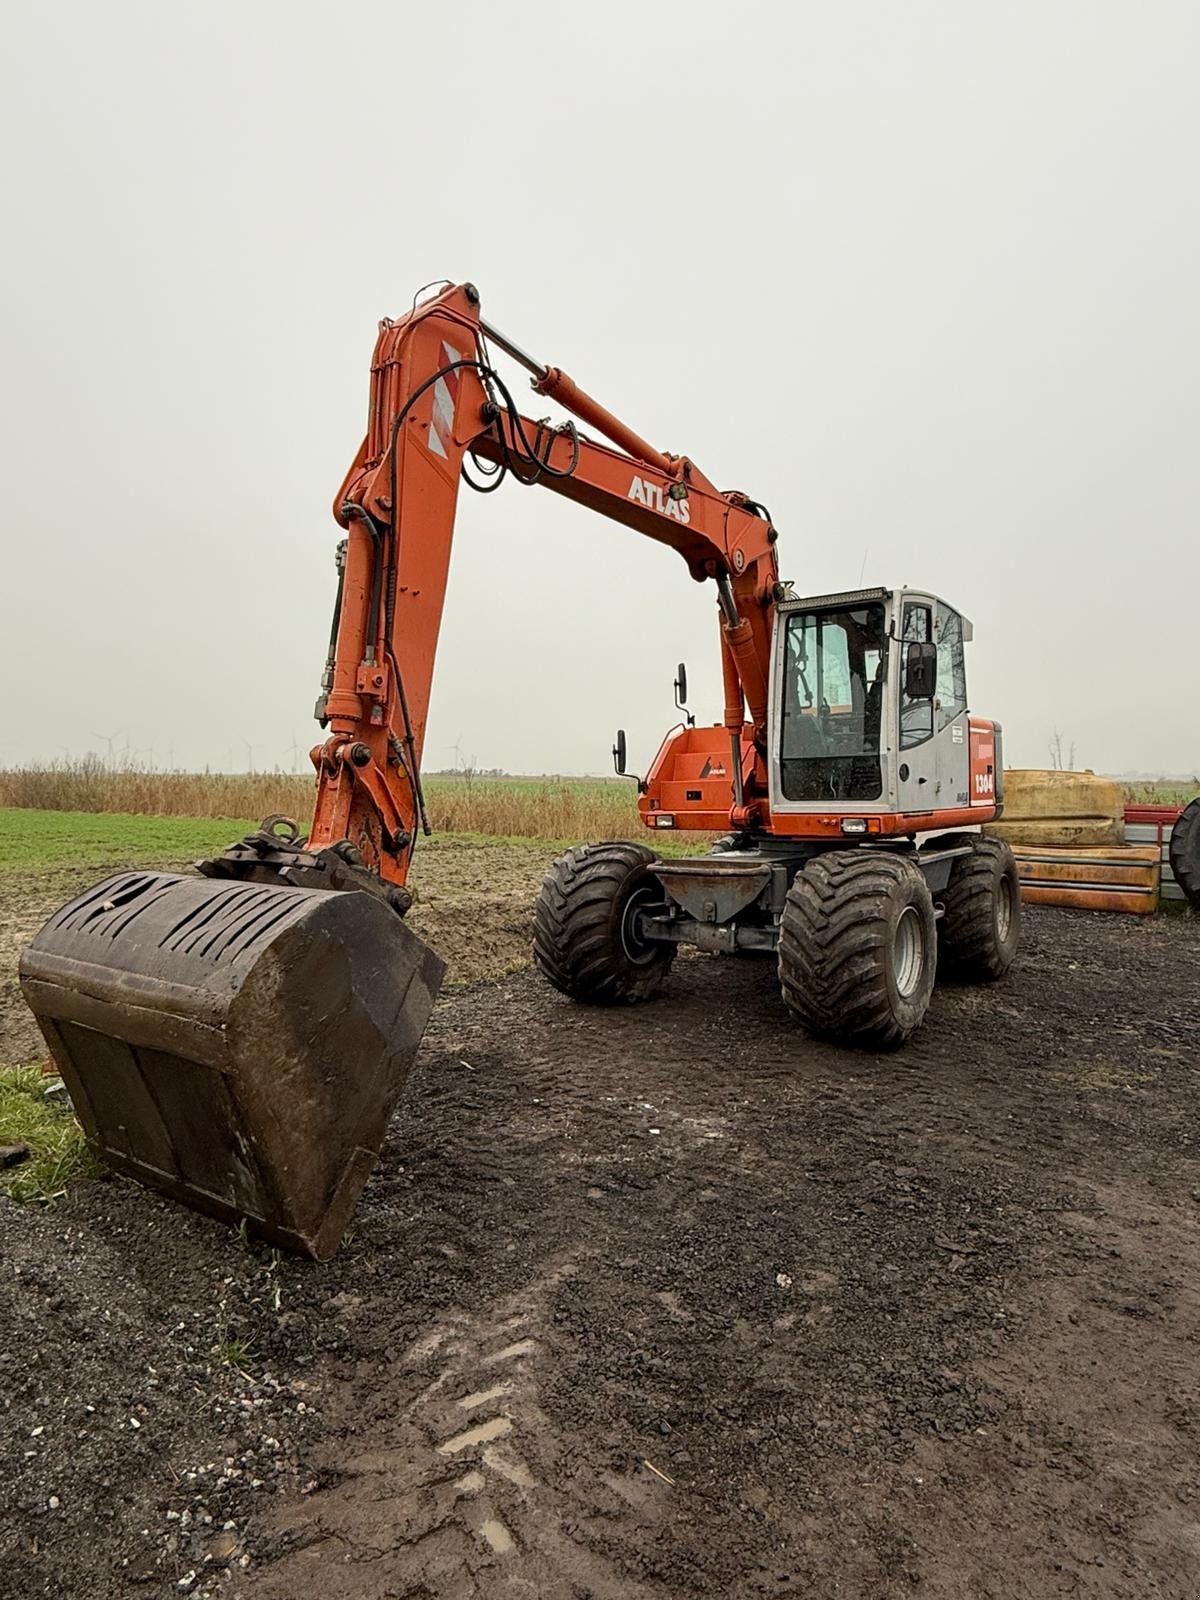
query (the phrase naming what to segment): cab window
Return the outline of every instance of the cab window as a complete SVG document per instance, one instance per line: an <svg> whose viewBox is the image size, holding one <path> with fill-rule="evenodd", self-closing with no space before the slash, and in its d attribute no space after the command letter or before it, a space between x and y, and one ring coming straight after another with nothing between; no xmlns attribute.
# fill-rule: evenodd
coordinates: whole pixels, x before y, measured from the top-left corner
<svg viewBox="0 0 1200 1600"><path fill-rule="evenodd" d="M935 636L938 648L937 693L935 717L938 731L945 727L967 709L966 682L962 617L944 604L938 603Z"/></svg>
<svg viewBox="0 0 1200 1600"><path fill-rule="evenodd" d="M927 699L910 699L904 691L902 681L900 713L900 749L907 749L919 744L931 737L934 731L934 701ZM933 621L931 607L926 602L909 602L905 603L902 626L902 639L905 643L912 642L927 643L933 639Z"/></svg>
<svg viewBox="0 0 1200 1600"><path fill-rule="evenodd" d="M875 800L882 795L881 732L886 683L887 639L883 605L873 604L793 614L787 618L780 754L783 794L787 800L824 803Z"/></svg>

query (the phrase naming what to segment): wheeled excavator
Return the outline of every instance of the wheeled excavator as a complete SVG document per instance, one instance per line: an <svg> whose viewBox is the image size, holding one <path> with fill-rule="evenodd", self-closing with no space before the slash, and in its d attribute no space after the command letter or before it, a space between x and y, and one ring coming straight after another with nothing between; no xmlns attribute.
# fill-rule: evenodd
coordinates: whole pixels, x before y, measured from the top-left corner
<svg viewBox="0 0 1200 1600"><path fill-rule="evenodd" d="M964 664L971 623L931 590L871 587L803 597L778 576L775 523L750 494L720 490L688 457L658 450L555 367L536 360L484 319L474 285L450 285L380 327L372 361L367 432L337 494L337 597L320 696L314 815L308 833L277 817L189 875L122 871L57 910L21 957L21 982L92 1146L112 1168L189 1204L319 1259L333 1254L374 1161L436 999L444 965L405 923L414 842L429 831L420 762L460 484L491 492L508 478L564 496L678 552L692 578L715 589L724 703L720 722L695 725L682 666L675 689L684 713L637 784L640 818L649 830L720 834L706 855L665 860L642 843L598 842L571 850L550 868L535 906L535 966L571 1000L604 1006L646 1000L662 985L679 946L774 957L785 1007L812 1033L875 1050L902 1045L923 1022L938 968L972 980L998 979L1010 966L1019 938L1020 906L1012 852L979 829L1001 813L1003 776L1001 726L970 713ZM533 391L569 413L561 424L524 417L497 366L497 351L530 372ZM626 736L618 732L613 764L626 773Z"/></svg>

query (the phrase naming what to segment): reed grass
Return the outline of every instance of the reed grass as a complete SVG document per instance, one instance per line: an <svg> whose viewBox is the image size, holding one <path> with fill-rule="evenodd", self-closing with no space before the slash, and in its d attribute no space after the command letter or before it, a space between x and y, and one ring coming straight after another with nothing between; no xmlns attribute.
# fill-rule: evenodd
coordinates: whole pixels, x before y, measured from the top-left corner
<svg viewBox="0 0 1200 1600"><path fill-rule="evenodd" d="M276 772L240 774L165 772L133 762L111 761L91 756L0 770L0 807L74 812L241 819L280 814L293 816L306 828L311 815L314 787L312 776ZM435 831L512 837L601 839L626 836L640 829L634 784L616 779L484 777L469 774L426 777L424 785L431 824Z"/></svg>

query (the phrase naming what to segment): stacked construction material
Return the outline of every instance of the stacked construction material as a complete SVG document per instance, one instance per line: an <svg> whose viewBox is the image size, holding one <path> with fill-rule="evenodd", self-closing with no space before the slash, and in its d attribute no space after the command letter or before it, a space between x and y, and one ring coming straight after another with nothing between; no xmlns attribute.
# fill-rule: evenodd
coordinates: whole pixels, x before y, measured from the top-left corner
<svg viewBox="0 0 1200 1600"><path fill-rule="evenodd" d="M1159 850L1153 845L1129 845L1093 847L1014 845L1023 901L1093 910L1123 911L1136 914L1148 914L1158 910L1160 893Z"/></svg>
<svg viewBox="0 0 1200 1600"><path fill-rule="evenodd" d="M1033 903L1144 914L1159 909L1160 849L1156 843L1126 841L1123 797L1119 783L1091 773L1020 769L1006 771L1003 820L985 827L985 832L1008 840L1016 857L1023 900Z"/></svg>

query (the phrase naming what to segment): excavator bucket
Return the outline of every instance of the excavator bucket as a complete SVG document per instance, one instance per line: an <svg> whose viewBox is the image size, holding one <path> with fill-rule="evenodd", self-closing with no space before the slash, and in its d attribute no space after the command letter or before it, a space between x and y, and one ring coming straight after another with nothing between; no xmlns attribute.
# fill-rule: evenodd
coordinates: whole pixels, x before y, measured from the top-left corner
<svg viewBox="0 0 1200 1600"><path fill-rule="evenodd" d="M21 956L20 981L92 1147L110 1167L178 1200L318 1260L334 1254L375 1159L428 1021L444 970L442 961L375 895L127 871L106 880L56 911Z"/></svg>

